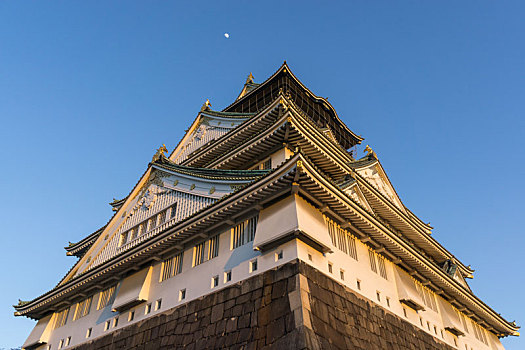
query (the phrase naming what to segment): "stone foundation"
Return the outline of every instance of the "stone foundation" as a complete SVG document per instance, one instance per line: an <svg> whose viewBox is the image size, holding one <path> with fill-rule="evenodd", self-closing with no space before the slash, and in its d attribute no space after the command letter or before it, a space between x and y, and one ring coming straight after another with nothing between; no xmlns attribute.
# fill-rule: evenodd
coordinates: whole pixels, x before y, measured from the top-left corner
<svg viewBox="0 0 525 350"><path fill-rule="evenodd" d="M166 311L73 348L77 350L102 349L106 350L121 349L220 349L225 348L244 349L405 349L450 350L454 349L388 311L356 294L303 262L295 261L253 277L186 304Z"/></svg>

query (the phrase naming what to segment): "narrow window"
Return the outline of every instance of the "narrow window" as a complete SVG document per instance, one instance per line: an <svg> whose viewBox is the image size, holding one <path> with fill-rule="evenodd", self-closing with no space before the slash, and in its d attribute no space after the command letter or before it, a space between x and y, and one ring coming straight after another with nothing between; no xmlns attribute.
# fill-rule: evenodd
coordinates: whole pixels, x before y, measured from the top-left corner
<svg viewBox="0 0 525 350"><path fill-rule="evenodd" d="M429 331L431 330L430 326L430 322L428 320L427 323L427 327Z"/></svg>
<svg viewBox="0 0 525 350"><path fill-rule="evenodd" d="M369 257L371 270L376 273L377 273L377 268L375 258L375 253L371 250L369 250Z"/></svg>
<svg viewBox="0 0 525 350"><path fill-rule="evenodd" d="M184 300L186 296L186 289L181 289L179 292L179 301Z"/></svg>
<svg viewBox="0 0 525 350"><path fill-rule="evenodd" d="M64 339L61 339L58 346L58 349L61 349L64 345Z"/></svg>
<svg viewBox="0 0 525 350"><path fill-rule="evenodd" d="M170 219L174 218L176 214L177 210L177 203L175 203L175 204L171 206L170 213Z"/></svg>
<svg viewBox="0 0 525 350"><path fill-rule="evenodd" d="M158 299L155 304L155 311L159 310L161 307L162 303L162 299Z"/></svg>
<svg viewBox="0 0 525 350"><path fill-rule="evenodd" d="M208 260L210 260L218 256L219 252L219 235L217 235L209 239L208 250Z"/></svg>
<svg viewBox="0 0 525 350"><path fill-rule="evenodd" d="M407 315L406 309L404 307L403 310L405 318L409 317Z"/></svg>
<svg viewBox="0 0 525 350"><path fill-rule="evenodd" d="M255 260L250 261L250 267L249 271L250 273L256 271L258 267L257 264L257 259L253 259Z"/></svg>
<svg viewBox="0 0 525 350"><path fill-rule="evenodd" d="M219 282L219 276L217 275L215 276L213 276L211 280L211 288L214 288L218 286Z"/></svg>
<svg viewBox="0 0 525 350"><path fill-rule="evenodd" d="M313 259L311 254L308 254L308 260L312 261Z"/></svg>
<svg viewBox="0 0 525 350"><path fill-rule="evenodd" d="M128 317L128 322L130 322L134 320L135 313L134 309L133 311L130 311Z"/></svg>
<svg viewBox="0 0 525 350"><path fill-rule="evenodd" d="M341 280L344 280L344 276L345 278L344 274L344 270L341 269L340 272L340 276Z"/></svg>
<svg viewBox="0 0 525 350"><path fill-rule="evenodd" d="M279 252L275 253L275 261L281 260L283 257L283 252L281 249Z"/></svg>
<svg viewBox="0 0 525 350"><path fill-rule="evenodd" d="M202 242L194 247L194 251L193 264L194 267L203 263L205 255L204 254L205 242Z"/></svg>
<svg viewBox="0 0 525 350"><path fill-rule="evenodd" d="M110 327L110 320L107 320L104 325L104 331L107 331Z"/></svg>
<svg viewBox="0 0 525 350"><path fill-rule="evenodd" d="M224 281L225 283L231 281L232 273L232 271L231 270L224 272Z"/></svg>
<svg viewBox="0 0 525 350"><path fill-rule="evenodd" d="M157 225L161 225L165 222L166 216L166 212L165 210L163 211L158 214Z"/></svg>
<svg viewBox="0 0 525 350"><path fill-rule="evenodd" d="M423 321L421 316L420 318L420 323L423 328Z"/></svg>
<svg viewBox="0 0 525 350"><path fill-rule="evenodd" d="M92 297L90 297L78 303L77 304L75 311L73 320L76 320L89 314L90 309L92 301Z"/></svg>
<svg viewBox="0 0 525 350"><path fill-rule="evenodd" d="M328 263L328 271L329 273L333 273L333 265L332 263Z"/></svg>
<svg viewBox="0 0 525 350"><path fill-rule="evenodd" d="M247 232L246 237L247 235L247 243L253 241L255 236L258 219L258 215L254 217L250 218L247 223Z"/></svg>
<svg viewBox="0 0 525 350"><path fill-rule="evenodd" d="M69 346L71 342L71 336L68 336L65 341L65 346Z"/></svg>
<svg viewBox="0 0 525 350"><path fill-rule="evenodd" d="M379 268L379 272L382 277L387 280L388 280L388 278L385 264L385 260L382 256L378 255L377 258Z"/></svg>
<svg viewBox="0 0 525 350"><path fill-rule="evenodd" d="M438 327L434 326L434 332L437 336L437 328Z"/></svg>
<svg viewBox="0 0 525 350"><path fill-rule="evenodd" d="M390 298L388 297L386 297L386 302L388 307L390 307Z"/></svg>
<svg viewBox="0 0 525 350"><path fill-rule="evenodd" d="M358 290L361 290L361 282L358 278L356 281L356 285Z"/></svg>
<svg viewBox="0 0 525 350"><path fill-rule="evenodd" d="M118 325L119 318L117 317L116 316L113 320L113 327L117 327Z"/></svg>
<svg viewBox="0 0 525 350"><path fill-rule="evenodd" d="M378 291L376 291L376 296L378 301L380 302L381 300L380 292Z"/></svg>
<svg viewBox="0 0 525 350"><path fill-rule="evenodd" d="M86 338L90 338L92 334L92 328L88 328L86 334Z"/></svg>
<svg viewBox="0 0 525 350"><path fill-rule="evenodd" d="M145 310L145 315L149 314L151 312L152 304L150 303L146 305Z"/></svg>

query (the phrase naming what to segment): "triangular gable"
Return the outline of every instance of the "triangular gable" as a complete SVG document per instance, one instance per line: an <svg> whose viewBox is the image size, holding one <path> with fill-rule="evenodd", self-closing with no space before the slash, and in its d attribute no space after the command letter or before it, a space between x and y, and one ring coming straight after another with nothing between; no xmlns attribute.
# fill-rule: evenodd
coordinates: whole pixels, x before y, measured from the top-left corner
<svg viewBox="0 0 525 350"><path fill-rule="evenodd" d="M208 111L201 111L169 158L173 162L180 164L193 152L205 145L219 138L232 130L245 121L249 116L238 115L232 116L226 115L222 116L220 112Z"/></svg>
<svg viewBox="0 0 525 350"><path fill-rule="evenodd" d="M360 205L371 213L373 213L373 210L366 199L358 185L355 182L342 190L351 198Z"/></svg>
<svg viewBox="0 0 525 350"><path fill-rule="evenodd" d="M375 188L382 194L392 203L398 207L402 212L406 213L405 208L385 172L379 161L377 161L362 167L355 169L359 175L360 175Z"/></svg>

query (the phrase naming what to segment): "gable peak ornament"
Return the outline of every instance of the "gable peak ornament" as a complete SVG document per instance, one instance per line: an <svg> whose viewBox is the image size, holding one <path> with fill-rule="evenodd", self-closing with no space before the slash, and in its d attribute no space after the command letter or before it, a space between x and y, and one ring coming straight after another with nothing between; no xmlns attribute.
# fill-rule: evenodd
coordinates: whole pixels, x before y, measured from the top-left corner
<svg viewBox="0 0 525 350"><path fill-rule="evenodd" d="M162 158L166 158L165 153L169 152L168 151L165 145L166 144L162 144L162 146L158 148L155 154L152 159L152 162L154 162Z"/></svg>
<svg viewBox="0 0 525 350"><path fill-rule="evenodd" d="M363 152L366 152L369 157L371 156L372 157L376 159L378 159L376 154L369 145L367 145L364 150Z"/></svg>
<svg viewBox="0 0 525 350"><path fill-rule="evenodd" d="M212 106L208 98L204 103L201 108L201 111L204 111L212 109L210 107Z"/></svg>
<svg viewBox="0 0 525 350"><path fill-rule="evenodd" d="M246 80L246 84L253 83L254 83L254 78L252 74L252 72L250 72Z"/></svg>

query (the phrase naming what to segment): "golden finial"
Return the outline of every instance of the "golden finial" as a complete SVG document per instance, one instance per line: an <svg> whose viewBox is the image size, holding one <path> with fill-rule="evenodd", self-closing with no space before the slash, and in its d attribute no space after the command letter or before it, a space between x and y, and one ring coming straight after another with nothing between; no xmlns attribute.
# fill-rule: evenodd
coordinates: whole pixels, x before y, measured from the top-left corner
<svg viewBox="0 0 525 350"><path fill-rule="evenodd" d="M376 154L371 148L369 145L367 145L364 150L363 152L366 152L368 156L370 156L376 159L378 159Z"/></svg>
<svg viewBox="0 0 525 350"><path fill-rule="evenodd" d="M208 98L203 105L202 104L201 111L209 110L211 106L211 104Z"/></svg>
<svg viewBox="0 0 525 350"><path fill-rule="evenodd" d="M250 72L246 80L246 84L253 83L254 83L254 78L251 72Z"/></svg>
<svg viewBox="0 0 525 350"><path fill-rule="evenodd" d="M165 157L165 153L169 152L168 151L165 145L166 144L162 144L162 146L158 148L155 154L152 159L152 162L154 162L158 160L163 157Z"/></svg>

